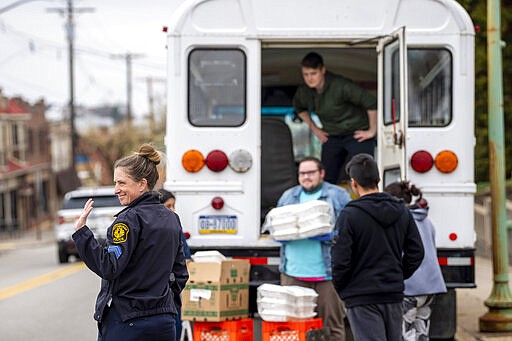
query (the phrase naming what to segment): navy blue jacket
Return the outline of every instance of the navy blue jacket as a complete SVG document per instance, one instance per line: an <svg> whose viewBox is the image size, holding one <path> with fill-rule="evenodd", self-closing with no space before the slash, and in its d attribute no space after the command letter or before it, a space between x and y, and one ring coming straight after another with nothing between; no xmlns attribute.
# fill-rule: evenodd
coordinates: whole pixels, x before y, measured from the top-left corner
<svg viewBox="0 0 512 341"><path fill-rule="evenodd" d="M410 277L420 265L424 256L424 248L415 221L406 206L399 200L386 193L371 193L363 196L348 203L342 211L337 221L334 243L331 249L332 260L333 282L337 291L348 307L368 304L395 303L403 301L404 280Z"/></svg>
<svg viewBox="0 0 512 341"><path fill-rule="evenodd" d="M97 298L94 319L100 322L106 305L112 299L111 304L124 321L134 318L165 313L176 314L180 294L188 279L188 275L180 236L182 232L178 216L159 202L158 194L151 192L142 195L116 215L116 219L107 231L107 242L105 247L101 246L86 225L72 235L80 257L89 268L102 278L101 289Z"/></svg>

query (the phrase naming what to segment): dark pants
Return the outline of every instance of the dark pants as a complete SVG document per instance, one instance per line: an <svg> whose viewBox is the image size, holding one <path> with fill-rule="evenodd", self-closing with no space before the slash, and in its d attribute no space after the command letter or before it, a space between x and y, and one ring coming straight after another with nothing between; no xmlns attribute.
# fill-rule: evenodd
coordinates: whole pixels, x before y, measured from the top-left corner
<svg viewBox="0 0 512 341"><path fill-rule="evenodd" d="M98 324L98 341L144 341L148 340L155 341L176 341L175 320L174 314L161 314L142 317L133 319L123 322L113 307L106 307L103 316L102 322Z"/></svg>
<svg viewBox="0 0 512 341"><path fill-rule="evenodd" d="M402 335L402 302L397 303L372 304L362 305L347 308L347 315L351 328L353 334L356 341L401 341Z"/></svg>
<svg viewBox="0 0 512 341"><path fill-rule="evenodd" d="M329 328L332 340L341 341L345 341L345 330L344 319L345 315L344 310L344 305L337 293L332 281L302 281L282 273L281 276L281 285L297 285L303 287L314 289L318 293L317 308L318 316L323 319L323 326Z"/></svg>
<svg viewBox="0 0 512 341"><path fill-rule="evenodd" d="M182 331L181 311L181 309L180 307L176 307L178 312L176 316L175 317L175 323L176 335L176 339L180 339Z"/></svg>
<svg viewBox="0 0 512 341"><path fill-rule="evenodd" d="M337 184L341 180L347 180L350 178L345 173L343 168L346 162L350 160L355 155L361 153L366 153L373 156L376 143L376 138L360 142L354 139L352 134L347 135L329 136L327 141L322 145L321 160L325 169L325 175L324 180L333 184Z"/></svg>

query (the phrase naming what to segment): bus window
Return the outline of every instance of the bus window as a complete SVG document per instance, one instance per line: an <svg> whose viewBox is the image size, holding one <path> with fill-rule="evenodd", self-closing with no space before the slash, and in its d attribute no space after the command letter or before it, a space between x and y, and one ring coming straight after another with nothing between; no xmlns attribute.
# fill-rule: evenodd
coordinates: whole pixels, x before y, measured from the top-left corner
<svg viewBox="0 0 512 341"><path fill-rule="evenodd" d="M408 105L409 109L409 127L441 127L446 126L450 123L452 116L452 57L449 51L444 49L408 49L408 81L409 101Z"/></svg>
<svg viewBox="0 0 512 341"><path fill-rule="evenodd" d="M237 49L195 49L189 54L188 73L188 118L190 123L195 126L206 127L236 127L242 125L246 118L246 58L244 53Z"/></svg>

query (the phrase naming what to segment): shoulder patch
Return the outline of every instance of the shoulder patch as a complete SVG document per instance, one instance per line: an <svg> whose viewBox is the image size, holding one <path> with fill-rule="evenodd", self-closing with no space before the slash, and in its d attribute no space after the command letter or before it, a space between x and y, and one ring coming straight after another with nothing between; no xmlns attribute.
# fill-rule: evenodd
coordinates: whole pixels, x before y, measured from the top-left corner
<svg viewBox="0 0 512 341"><path fill-rule="evenodd" d="M128 238L129 228L126 224L122 223L118 223L113 226L112 230L112 234L113 242L117 244L126 242Z"/></svg>

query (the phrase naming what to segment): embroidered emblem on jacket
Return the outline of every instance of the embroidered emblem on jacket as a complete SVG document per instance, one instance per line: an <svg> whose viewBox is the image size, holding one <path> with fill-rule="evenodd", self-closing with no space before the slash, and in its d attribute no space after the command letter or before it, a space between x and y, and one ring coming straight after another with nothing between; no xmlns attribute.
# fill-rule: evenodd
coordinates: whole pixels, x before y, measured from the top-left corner
<svg viewBox="0 0 512 341"><path fill-rule="evenodd" d="M113 242L117 244L126 242L127 240L128 235L129 231L129 227L126 224L122 223L118 223L113 226L112 233Z"/></svg>

